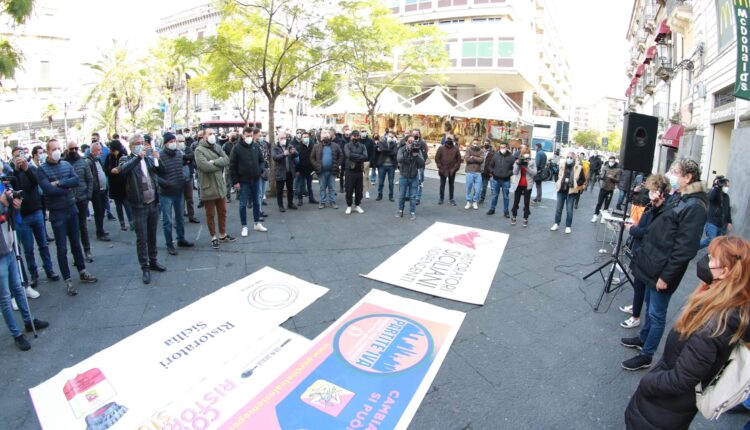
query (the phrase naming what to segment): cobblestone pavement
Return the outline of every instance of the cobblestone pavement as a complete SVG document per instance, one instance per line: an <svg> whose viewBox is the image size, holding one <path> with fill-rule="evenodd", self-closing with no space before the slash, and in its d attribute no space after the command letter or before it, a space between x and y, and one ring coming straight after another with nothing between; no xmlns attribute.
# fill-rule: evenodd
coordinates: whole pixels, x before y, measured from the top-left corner
<svg viewBox="0 0 750 430"><path fill-rule="evenodd" d="M205 295L266 265L329 288L328 293L283 326L313 339L373 287L468 314L445 361L412 422L410 429L623 429L623 412L644 371L633 373L620 369L620 362L632 356L632 351L619 345L619 338L636 333L617 326L626 317L616 307L632 300L630 288L606 296L599 313L592 309L603 283L595 277L584 283L580 278L604 258L598 253L603 226L590 222L597 193L585 193L575 214L572 235L549 231L555 207L550 183L546 184L543 204L532 207L529 227L513 226L501 214L486 216L487 202L477 211L463 209L464 184L457 180L456 195L458 206L436 205L438 183L429 172L422 203L417 210L417 221L395 220L396 203L374 201L375 193L361 205L367 213L344 215L344 195L338 195L339 210L318 210L317 205L306 204L299 210L279 214L274 200L268 198L266 233L251 232L248 238L239 238L238 202L229 204L229 230L239 241L212 251L205 225L186 224L188 238L196 240L197 246L176 256L167 256L163 236L159 233L159 258L169 271L155 274L151 285L142 285L136 258L133 232L120 232L117 222L106 222L114 242L94 242L94 261L89 270L101 280L96 284L79 286L78 297L66 297L62 282L40 284L41 298L30 301L35 315L52 323L36 340L31 337L32 351L23 353L16 349L6 331L0 342L1 384L6 388L0 392L0 429L39 429L27 389L153 323ZM360 277L391 255L436 220L510 233L510 239L484 306L469 305L390 286ZM669 326L697 282L692 265L670 305ZM693 429L738 429L749 416L724 416L716 425L697 417Z"/></svg>

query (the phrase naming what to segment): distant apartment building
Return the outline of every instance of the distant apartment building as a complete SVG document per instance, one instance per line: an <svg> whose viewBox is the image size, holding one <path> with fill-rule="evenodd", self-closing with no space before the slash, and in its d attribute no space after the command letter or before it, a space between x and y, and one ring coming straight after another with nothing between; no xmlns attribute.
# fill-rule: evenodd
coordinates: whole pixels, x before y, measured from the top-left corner
<svg viewBox="0 0 750 430"><path fill-rule="evenodd" d="M606 97L602 97L588 107L588 128L596 130L602 135L621 129L623 124L623 118L626 100L624 98Z"/></svg>

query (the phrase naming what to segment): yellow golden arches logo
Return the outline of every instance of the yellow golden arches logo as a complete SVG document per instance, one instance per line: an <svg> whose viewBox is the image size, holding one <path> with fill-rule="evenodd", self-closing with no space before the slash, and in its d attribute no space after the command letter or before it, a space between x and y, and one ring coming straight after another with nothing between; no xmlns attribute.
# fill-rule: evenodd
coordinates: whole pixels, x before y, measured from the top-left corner
<svg viewBox="0 0 750 430"><path fill-rule="evenodd" d="M738 7L750 8L750 0L734 0L734 4L737 8Z"/></svg>
<svg viewBox="0 0 750 430"><path fill-rule="evenodd" d="M734 10L729 2L723 2L720 8L719 14L720 16L720 30L724 30L730 28L733 23L733 16ZM749 1L747 0L734 0L737 1Z"/></svg>

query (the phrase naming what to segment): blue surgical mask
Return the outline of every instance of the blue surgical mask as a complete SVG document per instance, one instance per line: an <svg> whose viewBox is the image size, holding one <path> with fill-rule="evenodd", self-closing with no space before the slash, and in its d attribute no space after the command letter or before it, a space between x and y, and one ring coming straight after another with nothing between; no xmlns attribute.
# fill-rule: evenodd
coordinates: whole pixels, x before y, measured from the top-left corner
<svg viewBox="0 0 750 430"><path fill-rule="evenodd" d="M303 141L305 145L308 145L309 143L309 138L305 137L304 139L303 137Z"/></svg>
<svg viewBox="0 0 750 430"><path fill-rule="evenodd" d="M671 174L666 175L670 183L671 189L672 187L672 191L675 191L680 188L679 180L678 177L670 173Z"/></svg>
<svg viewBox="0 0 750 430"><path fill-rule="evenodd" d="M47 154L45 153L41 153L39 157L40 164L41 164L45 163L47 158Z"/></svg>
<svg viewBox="0 0 750 430"><path fill-rule="evenodd" d="M140 155L143 150L143 145L136 145L134 149L133 155Z"/></svg>

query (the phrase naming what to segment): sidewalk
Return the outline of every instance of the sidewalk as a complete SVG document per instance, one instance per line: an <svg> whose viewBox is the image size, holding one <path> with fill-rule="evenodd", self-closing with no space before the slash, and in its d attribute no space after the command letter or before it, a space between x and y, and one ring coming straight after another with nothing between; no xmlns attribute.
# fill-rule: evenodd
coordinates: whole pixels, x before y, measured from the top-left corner
<svg viewBox="0 0 750 430"><path fill-rule="evenodd" d="M198 211L201 225L186 224L187 238L197 241L195 249L179 250L179 256L167 255L161 230L158 235L159 259L169 270L163 274L153 273L152 285L143 285L136 259L133 232L121 232L116 221L105 224L114 242L93 242L95 262L87 266L101 280L96 284L79 286L78 297L67 297L62 283L40 283L41 298L30 301L35 315L52 323L36 340L29 336L33 349L25 354L17 350L6 330L0 342L0 360L3 364L0 421L6 429L39 429L27 389L211 292L267 265L331 289L327 294L282 326L312 339L373 288L465 312L466 318L454 343L409 428L414 430L491 429L623 429L623 412L644 371L633 373L620 369L620 362L632 356L634 352L619 345L619 338L636 334L617 325L627 317L616 308L633 300L630 287L606 296L599 313L592 310L603 283L595 276L585 283L580 278L602 261L596 236L600 225L589 223L597 193L585 193L575 214L572 235L549 231L554 216L553 183L545 183L543 203L531 208L530 227L513 226L499 214L486 216L487 203L477 211L437 204L438 183L429 169L416 221L394 218L396 203L374 200L376 192L371 188L372 198L361 203L366 214L344 215L344 196L338 195L339 210L318 210L316 205L305 204L300 210L278 213L274 199L268 198L266 233L251 232L248 238L239 237L238 202L229 204L229 233L238 237L238 242L210 250L202 209ZM484 307L434 297L360 278L437 220L509 233L510 238ZM670 328L690 292L698 285L693 264L671 302L668 320ZM714 424L697 417L692 429L740 429L749 417L726 415ZM463 195L463 186L457 187L457 197Z"/></svg>

